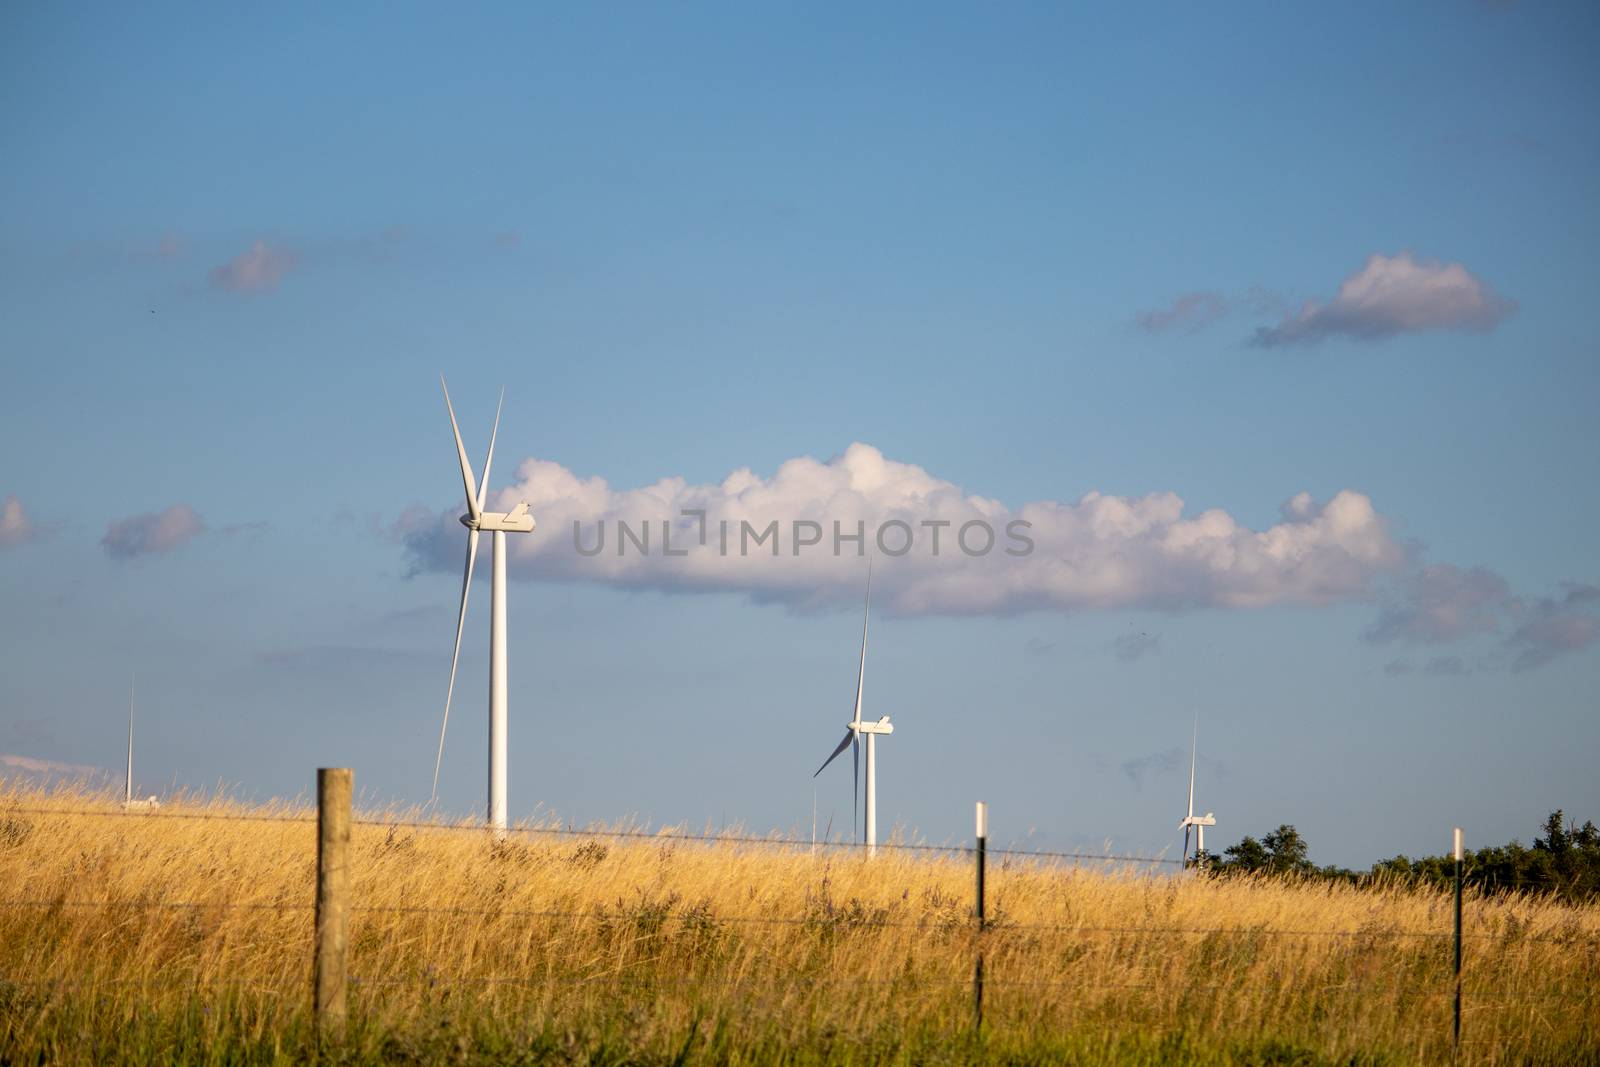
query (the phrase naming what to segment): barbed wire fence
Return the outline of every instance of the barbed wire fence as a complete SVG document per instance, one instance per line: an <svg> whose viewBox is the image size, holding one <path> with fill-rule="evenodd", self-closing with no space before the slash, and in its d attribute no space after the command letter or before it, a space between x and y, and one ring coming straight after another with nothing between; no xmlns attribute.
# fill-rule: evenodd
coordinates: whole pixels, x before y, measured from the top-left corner
<svg viewBox="0 0 1600 1067"><path fill-rule="evenodd" d="M693 833L675 825L656 828L524 824L510 826L500 832L505 839L567 838L633 840L663 845L680 844L695 846L757 846L783 850L838 854L864 853L869 847L866 843L835 838L813 840L772 834L754 835L735 832ZM138 820L188 820L312 826L316 821L315 813L270 815L163 808L152 811L125 811L118 807L86 807L2 805L0 814L57 817L98 817ZM1127 853L1058 850L990 846L986 853L1005 862L1049 861L1058 864L1085 864L1114 865L1126 870L1148 868L1153 871L1193 867L1180 859ZM489 832L484 826L464 820L380 818L352 818L350 826L366 829L413 830L481 836ZM977 850L975 844L890 841L870 846L879 850L971 858ZM1509 883L1474 881L1476 872L1468 865L1464 876L1469 886L1491 892L1515 891L1531 887L1566 888L1569 880L1522 873ZM1397 885L1408 882L1402 874L1368 876L1374 881L1392 879Z"/></svg>
<svg viewBox="0 0 1600 1067"><path fill-rule="evenodd" d="M584 923L629 923L641 920L639 911L596 909L469 908L454 906L353 904L349 899L349 845L351 828L483 834L489 831L467 823L397 818L352 818L348 787L339 803L319 803L315 815L169 810L127 812L116 808L0 805L2 815L242 822L318 828L319 850L315 903L138 899L0 898L0 908L18 910L116 909L314 913L314 1004L321 1029L342 1031L348 986L541 986L549 980L518 976L350 975L347 965L349 914L427 915L488 920L554 920ZM916 976L915 984L972 989L974 1028L981 1027L983 989L1086 989L1135 992L1169 990L1159 983L1107 984L1068 980L1015 979L984 974L983 960L1016 936L1342 939L1365 943L1405 940L1456 945L1456 983L1448 989L1410 988L1416 996L1461 998L1460 965L1462 942L1511 939L1600 949L1600 939L1578 934L1483 933L1456 931L1282 929L1263 926L1094 925L1070 923L1026 923L985 915L982 886L989 857L1000 858L1002 869L1013 863L1060 866L1090 863L1148 870L1186 867L1184 860L1113 853L988 847L982 831L972 843L887 842L874 847L887 851L976 859L977 891L970 923L953 923L947 916L908 921L823 909L801 916L706 913L701 910L651 913L652 924L676 922L707 930L721 925L863 930L908 929L967 936L976 965L972 976ZM506 828L503 839L539 837L632 840L664 845L765 847L863 855L864 843L729 833L693 834L677 828L593 827L527 825ZM633 975L605 972L587 981L634 980L650 988L675 986L766 987L771 980L705 976ZM63 989L109 983L146 987L168 979L150 977L85 981L0 975L0 985ZM1548 992L1472 991L1474 1004L1547 999ZM1381 982L1367 979L1318 987L1321 992L1368 988ZM852 978L851 982L903 986L907 980ZM1586 1003L1600 999L1600 989L1567 994ZM1185 983L1185 990L1220 990L1229 985ZM341 870L346 878L343 888L329 888ZM193 977L167 976L178 984L193 985ZM790 984L816 980L789 974Z"/></svg>
<svg viewBox="0 0 1600 1067"><path fill-rule="evenodd" d="M506 839L550 837L633 840L664 844L763 846L790 851L866 852L869 848L887 851L970 856L976 847L968 843L882 842L873 845L836 838L813 840L775 835L754 835L732 832L692 833L673 826L653 829L597 826L582 826L513 825L496 832ZM163 809L145 812L126 812L117 808L0 806L0 813L57 816L164 819L303 825L315 824L316 815L266 815ZM1099 852L1010 848L989 848L988 855L1019 860L1046 860L1121 864L1126 866L1183 867L1183 861L1167 857ZM485 834L485 827L465 822L380 818L351 818L351 827Z"/></svg>

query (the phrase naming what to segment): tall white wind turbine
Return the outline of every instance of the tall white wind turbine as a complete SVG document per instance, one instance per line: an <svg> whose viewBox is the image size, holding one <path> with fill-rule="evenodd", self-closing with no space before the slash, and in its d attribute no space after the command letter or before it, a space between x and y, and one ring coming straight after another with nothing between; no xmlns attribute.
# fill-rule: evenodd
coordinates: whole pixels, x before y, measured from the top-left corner
<svg viewBox="0 0 1600 1067"><path fill-rule="evenodd" d="M1206 826L1213 826L1217 824L1213 813L1207 812L1204 816L1198 817L1194 815L1194 798L1195 770L1197 751L1197 717L1192 738L1191 757L1191 770L1187 814L1180 824L1185 834L1183 854L1181 858L1186 866L1190 855L1189 851L1190 827L1194 827L1197 835L1195 857L1196 863L1205 851L1204 844L1204 830Z"/></svg>
<svg viewBox="0 0 1600 1067"><path fill-rule="evenodd" d="M132 794L133 755L133 726L135 695L135 682L130 678L130 699L128 717L127 756L123 811L153 811L159 807L159 802L156 796L152 795L145 799L134 801Z"/></svg>
<svg viewBox="0 0 1600 1067"><path fill-rule="evenodd" d="M438 749L432 795L435 800L470 588L480 533L486 530L492 533L492 571L490 655L488 791L487 822L491 829L502 833L506 826L507 659L506 654L506 533L531 533L536 525L525 500L509 513L484 512L500 411L498 406L481 483L474 479L442 374L441 381L449 415L468 509L459 521L468 529L468 541L451 672Z"/></svg>
<svg viewBox="0 0 1600 1067"><path fill-rule="evenodd" d="M877 735L893 733L893 727L889 716L885 715L875 722L863 722L862 717L862 705L870 603L871 561L869 557L860 662L858 672L858 684L852 720L847 724L846 733L840 743L814 774L814 778L848 747L852 747L853 765L853 824L858 815L855 806L860 790L860 758L861 738L865 734L866 762L865 818L863 837L869 855L875 855L876 835L876 776L875 739Z"/></svg>

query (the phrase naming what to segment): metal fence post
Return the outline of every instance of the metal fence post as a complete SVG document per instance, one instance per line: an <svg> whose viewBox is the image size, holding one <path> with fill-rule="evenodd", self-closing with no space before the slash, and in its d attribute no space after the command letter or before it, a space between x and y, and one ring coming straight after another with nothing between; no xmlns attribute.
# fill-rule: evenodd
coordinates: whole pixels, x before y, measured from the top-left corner
<svg viewBox="0 0 1600 1067"><path fill-rule="evenodd" d="M346 987L349 920L349 848L351 835L352 771L346 768L319 768L317 774L318 817L317 890L315 923L314 1012L319 1033L341 1038L346 1016Z"/></svg>
<svg viewBox="0 0 1600 1067"><path fill-rule="evenodd" d="M983 936L986 926L985 880L986 876L987 804L981 801L976 803L976 879L975 910L978 934L978 945L976 954L973 985L975 1030L981 1030L983 1022L984 967Z"/></svg>
<svg viewBox="0 0 1600 1067"><path fill-rule="evenodd" d="M1454 910L1454 1003L1452 1048L1454 1057L1459 1059L1462 1009L1462 914L1464 850L1462 828L1455 826L1453 836L1453 849L1455 873Z"/></svg>

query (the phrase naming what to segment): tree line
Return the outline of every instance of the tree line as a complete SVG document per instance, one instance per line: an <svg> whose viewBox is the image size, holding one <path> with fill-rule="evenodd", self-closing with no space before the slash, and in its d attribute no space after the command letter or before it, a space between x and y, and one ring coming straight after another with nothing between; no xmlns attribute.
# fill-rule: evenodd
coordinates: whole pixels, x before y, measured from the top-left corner
<svg viewBox="0 0 1600 1067"><path fill-rule="evenodd" d="M1564 900L1585 902L1600 899L1600 831L1591 820L1578 826L1559 809L1549 814L1530 848L1516 841L1464 853L1463 883L1487 892L1512 891L1552 894ZM1257 839L1248 835L1218 856L1201 853L1195 864L1219 876L1260 874L1354 883L1358 885L1407 883L1443 887L1454 884L1455 863L1451 855L1415 858L1401 855L1375 863L1368 871L1357 871L1332 865L1319 866L1310 861L1308 842L1293 825L1285 824Z"/></svg>

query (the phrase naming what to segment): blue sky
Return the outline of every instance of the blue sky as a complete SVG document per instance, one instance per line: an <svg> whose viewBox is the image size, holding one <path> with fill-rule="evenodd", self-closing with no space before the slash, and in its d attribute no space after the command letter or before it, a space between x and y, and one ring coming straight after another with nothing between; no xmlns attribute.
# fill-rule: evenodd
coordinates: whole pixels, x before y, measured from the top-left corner
<svg viewBox="0 0 1600 1067"><path fill-rule="evenodd" d="M498 387L508 389L493 489L540 495L535 515L569 515L555 472L605 480L613 520L664 478L714 490L745 467L781 502L785 461L814 456L821 478L862 478L849 446L870 444L899 477L1021 509L1043 502L1080 531L1085 494L1131 503L1172 492L1185 506L1144 533L1063 534L1002 574L961 560L884 561L866 705L899 727L882 748L881 815L937 840L966 833L972 799L991 801L995 834L1049 844L1174 849L1190 721L1201 717L1200 799L1224 844L1292 821L1320 860L1362 865L1395 852L1442 851L1455 822L1479 843L1527 837L1552 807L1597 816L1596 496L1592 484L1600 374L1589 316L1597 239L1596 15L1590 5L1462 3L1140 10L837 7L383 8L226 13L181 7L7 8L0 26L0 590L0 754L114 768L130 671L141 676L140 779L148 789L227 783L250 797L299 793L318 765L349 764L374 799L426 801L458 595L460 491L436 376L447 373L473 461L480 463ZM685 572L662 558L608 573L583 569L564 526L546 520L512 565L511 812L810 828L812 779L852 700L861 579L857 560ZM458 813L482 803L487 586L474 595L440 795ZM1232 524L1202 559L1171 547L1210 508ZM1344 490L1371 504L1356 534L1330 533L1322 510ZM848 770L819 778L821 817L849 821ZM1309 545L1293 566L1250 562L1274 535ZM1302 491L1314 509L1296 519L1280 509Z"/></svg>

